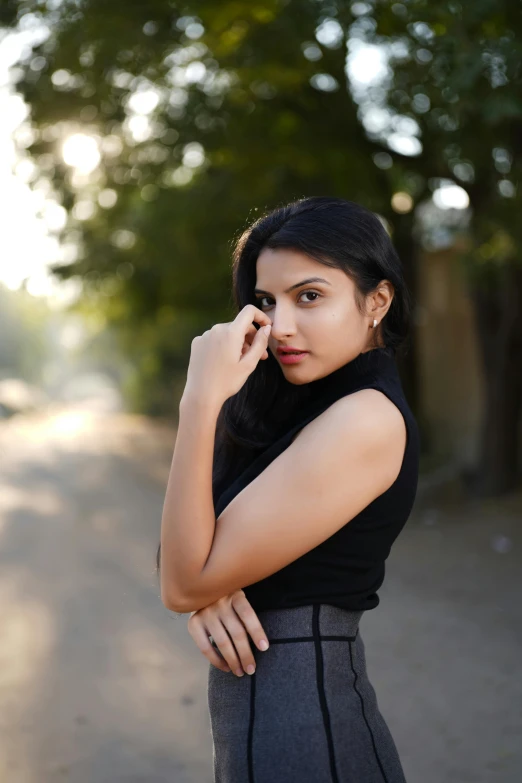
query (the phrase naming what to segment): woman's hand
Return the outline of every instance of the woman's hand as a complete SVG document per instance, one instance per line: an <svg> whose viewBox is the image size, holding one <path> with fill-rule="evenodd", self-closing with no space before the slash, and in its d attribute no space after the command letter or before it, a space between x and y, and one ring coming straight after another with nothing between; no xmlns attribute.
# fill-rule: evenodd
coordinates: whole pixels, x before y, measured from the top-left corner
<svg viewBox="0 0 522 783"><path fill-rule="evenodd" d="M268 358L267 346L271 322L266 314L251 303L244 307L232 322L216 324L202 335L194 338L191 345L191 352L186 384L183 397L195 396L201 398L210 395L221 406L227 399L239 391L260 360ZM257 330L253 323L261 324ZM268 327L266 333L263 327Z"/></svg>
<svg viewBox="0 0 522 783"><path fill-rule="evenodd" d="M255 661L247 634L247 631L259 650L264 649L261 643L264 639L268 645L267 637L256 614L242 590L240 589L210 605L191 613L188 623L189 632L204 656L217 668L225 672L232 670L237 676L241 676L246 672L252 674L248 669L249 665L255 668ZM209 635L212 637L223 657L222 659L210 642Z"/></svg>

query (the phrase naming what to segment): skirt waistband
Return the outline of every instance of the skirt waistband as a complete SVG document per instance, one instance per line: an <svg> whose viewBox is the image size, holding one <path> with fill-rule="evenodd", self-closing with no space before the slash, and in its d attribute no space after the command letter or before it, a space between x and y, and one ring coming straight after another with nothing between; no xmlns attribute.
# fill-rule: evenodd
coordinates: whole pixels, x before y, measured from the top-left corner
<svg viewBox="0 0 522 783"><path fill-rule="evenodd" d="M269 643L288 640L301 641L330 637L354 640L357 635L360 619L365 612L346 609L322 603L289 608L262 610L256 613L268 639Z"/></svg>

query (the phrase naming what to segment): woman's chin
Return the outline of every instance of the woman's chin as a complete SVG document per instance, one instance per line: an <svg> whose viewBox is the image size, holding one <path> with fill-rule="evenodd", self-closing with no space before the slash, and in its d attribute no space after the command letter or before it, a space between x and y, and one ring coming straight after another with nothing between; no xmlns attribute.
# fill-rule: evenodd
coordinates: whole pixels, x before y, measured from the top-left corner
<svg viewBox="0 0 522 783"><path fill-rule="evenodd" d="M281 364L281 369L287 381L295 385L303 385L313 380L313 373L311 373L309 368L306 369L298 364L294 365L285 365Z"/></svg>

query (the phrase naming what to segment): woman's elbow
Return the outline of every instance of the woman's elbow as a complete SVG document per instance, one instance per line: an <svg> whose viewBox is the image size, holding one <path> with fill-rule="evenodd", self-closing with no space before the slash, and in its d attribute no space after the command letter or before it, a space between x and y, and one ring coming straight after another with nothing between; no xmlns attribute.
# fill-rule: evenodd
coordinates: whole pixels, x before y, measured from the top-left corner
<svg viewBox="0 0 522 783"><path fill-rule="evenodd" d="M164 606L171 611L181 613L192 611L187 606L187 602L186 598L177 592L172 590L172 587L162 583L161 588L161 599Z"/></svg>

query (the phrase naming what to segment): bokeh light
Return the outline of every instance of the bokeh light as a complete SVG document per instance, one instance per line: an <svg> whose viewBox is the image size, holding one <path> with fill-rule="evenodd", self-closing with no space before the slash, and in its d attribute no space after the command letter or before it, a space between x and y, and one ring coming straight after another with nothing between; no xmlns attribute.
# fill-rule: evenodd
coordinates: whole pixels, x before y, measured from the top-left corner
<svg viewBox="0 0 522 783"><path fill-rule="evenodd" d="M101 157L98 144L95 138L84 133L74 133L65 139L62 148L62 156L65 163L70 166L75 168L81 173L88 174L95 170L100 163Z"/></svg>

